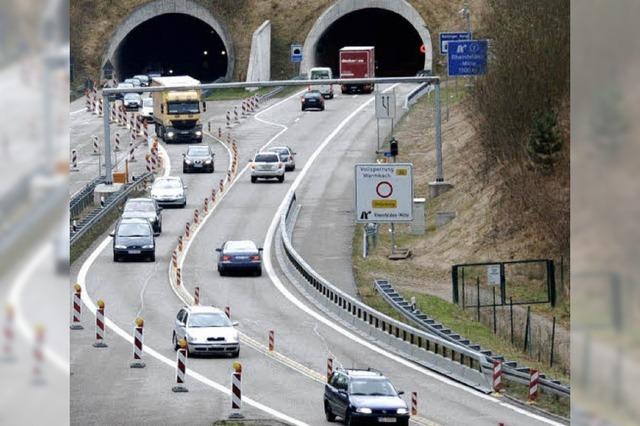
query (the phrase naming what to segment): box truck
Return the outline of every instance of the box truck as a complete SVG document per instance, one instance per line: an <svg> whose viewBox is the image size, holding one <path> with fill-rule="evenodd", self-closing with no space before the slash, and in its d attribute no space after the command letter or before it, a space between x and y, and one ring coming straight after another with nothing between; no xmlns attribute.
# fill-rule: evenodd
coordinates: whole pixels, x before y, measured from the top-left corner
<svg viewBox="0 0 640 426"><path fill-rule="evenodd" d="M202 127L200 107L201 97L201 90L197 88L192 90L168 90L152 93L153 103L153 117L156 135L166 142L202 142ZM151 87L163 87L168 88L179 86L199 86L201 82L188 76L171 76L169 77L152 77ZM203 102L203 109L207 107Z"/></svg>
<svg viewBox="0 0 640 426"><path fill-rule="evenodd" d="M371 78L375 77L375 48L372 46L351 46L345 47L339 50L340 73L340 78ZM342 84L341 89L342 93L350 93L354 92L371 93L374 89L374 84Z"/></svg>

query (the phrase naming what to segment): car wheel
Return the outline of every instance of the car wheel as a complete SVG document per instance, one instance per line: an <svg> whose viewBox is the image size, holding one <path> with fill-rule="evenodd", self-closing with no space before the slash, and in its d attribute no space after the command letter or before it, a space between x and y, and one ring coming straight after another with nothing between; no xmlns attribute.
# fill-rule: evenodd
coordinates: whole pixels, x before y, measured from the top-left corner
<svg viewBox="0 0 640 426"><path fill-rule="evenodd" d="M113 255L113 261L116 262L120 262L120 258L115 252Z"/></svg>
<svg viewBox="0 0 640 426"><path fill-rule="evenodd" d="M185 200L181 206L181 208L185 208L187 203L186 200Z"/></svg>
<svg viewBox="0 0 640 426"><path fill-rule="evenodd" d="M262 275L262 269L260 268L261 269L257 269L255 272L255 276L259 276L258 277Z"/></svg>
<svg viewBox="0 0 640 426"><path fill-rule="evenodd" d="M188 173L188 169L187 168L183 166L183 173Z"/></svg>
<svg viewBox="0 0 640 426"><path fill-rule="evenodd" d="M221 276L225 276L225 272L222 268L218 268L219 275Z"/></svg>
<svg viewBox="0 0 640 426"><path fill-rule="evenodd" d="M155 262L155 253L154 253L149 257L149 261L151 262Z"/></svg>
<svg viewBox="0 0 640 426"><path fill-rule="evenodd" d="M257 179L257 178L252 176L251 179L251 183L256 183Z"/></svg>
<svg viewBox="0 0 640 426"><path fill-rule="evenodd" d="M172 337L172 342L174 349L174 351L177 351L179 348L178 341L177 343L177 338L175 332L173 332Z"/></svg>
<svg viewBox="0 0 640 426"><path fill-rule="evenodd" d="M322 111L324 111L325 110L324 106L319 109Z"/></svg>
<svg viewBox="0 0 640 426"><path fill-rule="evenodd" d="M240 349L239 349L236 351L231 353L231 358L238 358L240 353Z"/></svg>
<svg viewBox="0 0 640 426"><path fill-rule="evenodd" d="M305 109L304 107L303 107L301 107L301 111L303 111L304 113Z"/></svg>
<svg viewBox="0 0 640 426"><path fill-rule="evenodd" d="M325 400L324 404L324 408L326 419L329 422L335 422L335 419L336 417L331 410L329 403Z"/></svg>
<svg viewBox="0 0 640 426"><path fill-rule="evenodd" d="M285 179L284 175L279 177L278 176L278 181L281 183L283 183Z"/></svg>
<svg viewBox="0 0 640 426"><path fill-rule="evenodd" d="M214 173L214 167L212 166L209 171L209 173Z"/></svg>
<svg viewBox="0 0 640 426"><path fill-rule="evenodd" d="M346 426L352 426L355 424L354 420L353 420L350 412L348 410L345 416L345 422L344 422Z"/></svg>

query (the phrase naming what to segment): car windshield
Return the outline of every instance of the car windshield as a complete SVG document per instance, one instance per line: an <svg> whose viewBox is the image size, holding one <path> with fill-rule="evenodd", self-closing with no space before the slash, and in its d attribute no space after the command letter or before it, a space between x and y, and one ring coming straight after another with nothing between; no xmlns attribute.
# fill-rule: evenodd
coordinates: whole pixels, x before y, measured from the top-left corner
<svg viewBox="0 0 640 426"><path fill-rule="evenodd" d="M138 94L128 93L124 95L124 99L127 100L140 100L140 96Z"/></svg>
<svg viewBox="0 0 640 426"><path fill-rule="evenodd" d="M191 156L207 156L209 155L209 151L207 147L190 147L188 151L188 155Z"/></svg>
<svg viewBox="0 0 640 426"><path fill-rule="evenodd" d="M144 98L143 101L143 106L148 107L153 107L153 98Z"/></svg>
<svg viewBox="0 0 640 426"><path fill-rule="evenodd" d="M154 204L150 202L138 201L133 201L135 202L130 202L126 203L124 210L128 212L133 211L152 212L156 209L155 208Z"/></svg>
<svg viewBox="0 0 640 426"><path fill-rule="evenodd" d="M257 252L257 249L255 245L252 241L229 241L225 246L225 252Z"/></svg>
<svg viewBox="0 0 640 426"><path fill-rule="evenodd" d="M199 112L199 103L191 101L186 101L182 102L168 102L168 114L195 114Z"/></svg>
<svg viewBox="0 0 640 426"><path fill-rule="evenodd" d="M148 81L148 77L143 75L138 75L133 77L137 79L140 81L144 81L144 82Z"/></svg>
<svg viewBox="0 0 640 426"><path fill-rule="evenodd" d="M376 380L366 379L352 379L350 386L350 394L353 395L385 396L397 396L397 395L391 383L386 380L374 379Z"/></svg>
<svg viewBox="0 0 640 426"><path fill-rule="evenodd" d="M230 327L231 323L227 317L227 316L221 313L194 313L189 316L188 327L196 328L197 327Z"/></svg>
<svg viewBox="0 0 640 426"><path fill-rule="evenodd" d="M177 189L182 187L181 182L177 179L160 179L155 182L154 181L153 187L159 189Z"/></svg>
<svg viewBox="0 0 640 426"><path fill-rule="evenodd" d="M132 88L133 86L132 84L128 83L121 83L116 87L121 88Z"/></svg>
<svg viewBox="0 0 640 426"><path fill-rule="evenodd" d="M148 224L142 223L122 223L118 229L118 236L123 237L146 237L151 235L150 229Z"/></svg>
<svg viewBox="0 0 640 426"><path fill-rule="evenodd" d="M328 79L330 78L329 73L329 71L325 70L319 71L321 70L316 70L311 72L311 79Z"/></svg>
<svg viewBox="0 0 640 426"><path fill-rule="evenodd" d="M315 92L308 92L304 94L305 98L316 98L320 96L320 94Z"/></svg>
<svg viewBox="0 0 640 426"><path fill-rule="evenodd" d="M289 155L289 150L285 148L271 148L270 151L277 153L282 156L283 155Z"/></svg>
<svg viewBox="0 0 640 426"><path fill-rule="evenodd" d="M279 161L278 156L275 154L257 154L255 158L255 162L264 162L268 163L277 162Z"/></svg>

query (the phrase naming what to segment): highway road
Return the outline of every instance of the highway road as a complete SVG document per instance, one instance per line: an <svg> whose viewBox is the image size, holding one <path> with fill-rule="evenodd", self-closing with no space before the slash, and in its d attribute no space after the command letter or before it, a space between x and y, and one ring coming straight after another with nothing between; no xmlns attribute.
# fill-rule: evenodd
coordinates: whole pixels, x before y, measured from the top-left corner
<svg viewBox="0 0 640 426"><path fill-rule="evenodd" d="M220 277L215 269L215 249L228 239L251 239L273 254L273 232L281 203L291 186L306 168L304 179L296 182L298 195L303 205L294 243L308 262L346 291L354 293L354 284L345 257L349 255L353 227L350 218L353 163L372 159L376 144L376 129L371 95L339 96L327 102L325 112L301 112L297 93L283 100L275 100L233 130L239 144L241 173L193 238L183 265L183 278L187 291L200 286L202 303L231 308L231 318L238 321L242 337L243 391L247 398L243 411L248 418L277 418L291 424L326 425L322 404L323 380L329 355L342 367L372 367L384 372L401 391L419 393L419 416L415 424L464 425L495 425L499 422L516 425L557 424L550 420L466 387L391 354L359 338L315 309L290 283L272 255L262 277ZM164 173L182 176L188 187L188 208L163 210L163 234L159 236L155 263L113 263L109 239L105 234L72 267L72 285L76 280L83 286L87 307L95 309L95 300L105 300L109 324L106 349L93 348L93 316L85 312L85 330L71 332L71 424L207 424L227 417L230 410L229 386L233 360L224 358L189 358L188 394L173 394L175 353L170 340L175 316L183 303L169 282L168 269L170 255L188 220L221 178L229 163L226 148L208 134L205 140L216 152L216 173L212 175L182 175L181 164L182 145L164 145L171 165ZM287 174L285 182L251 184L244 168L254 151L268 145L290 145L297 153L297 170ZM130 337L136 316L145 318L146 369L129 369L132 353ZM269 353L266 349L268 330L275 330L276 353ZM411 87L397 86L398 104ZM210 113L218 116L223 109L210 104Z"/></svg>

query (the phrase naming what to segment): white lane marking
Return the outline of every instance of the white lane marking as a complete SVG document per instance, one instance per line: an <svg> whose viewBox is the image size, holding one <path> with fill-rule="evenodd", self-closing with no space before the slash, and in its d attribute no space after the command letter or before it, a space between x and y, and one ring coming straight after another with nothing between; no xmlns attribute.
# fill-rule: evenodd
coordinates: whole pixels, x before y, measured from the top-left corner
<svg viewBox="0 0 640 426"><path fill-rule="evenodd" d="M18 330L28 342L29 344L33 344L34 340L33 328L31 328L23 316L20 307L21 297L23 289L28 283L28 278L38 270L38 267L45 263L45 261L54 257L51 252L53 249L53 245L44 243L41 247L20 272L14 281L8 299L10 305L14 307L15 321ZM50 360L54 365L64 373L69 374L70 369L68 360L60 356L47 346L45 346L44 350L46 358Z"/></svg>
<svg viewBox="0 0 640 426"><path fill-rule="evenodd" d="M86 111L86 108L82 108L84 109L82 109L77 110L69 113L72 115L74 115L81 112Z"/></svg>
<svg viewBox="0 0 640 426"><path fill-rule="evenodd" d="M90 268L103 250L107 247L111 240L111 237L106 237L84 262L78 274L77 281L82 288L82 301L88 308L94 316L96 311L96 306L89 296L86 286L86 277ZM295 425L306 426L307 424L258 402L250 397L244 396L243 401L252 406L272 416ZM230 389L190 369L186 370L187 375L212 388L227 395L231 394ZM105 325L126 341L133 344L133 337L108 318L105 318ZM175 367L175 361L164 356L149 346L145 344L145 352L156 359L173 368ZM172 167L168 161L165 167L164 176L168 176ZM161 155L168 157L167 152L161 144L158 144Z"/></svg>
<svg viewBox="0 0 640 426"><path fill-rule="evenodd" d="M318 156L331 141L346 125L352 119L376 98L371 97L342 121L326 139L318 147L311 156L292 184L273 218L265 238L264 246L264 266L275 287L293 304L301 310L351 340L408 368L485 400L496 403L504 407L524 415L551 425L563 426L562 424L519 408L503 402L445 377L420 367L409 361L385 350L367 341L345 329L312 309L292 294L284 285L277 275L271 262L271 248L276 230L280 220L280 216L286 207L286 200L298 187ZM395 84L382 92L390 91L399 84Z"/></svg>

